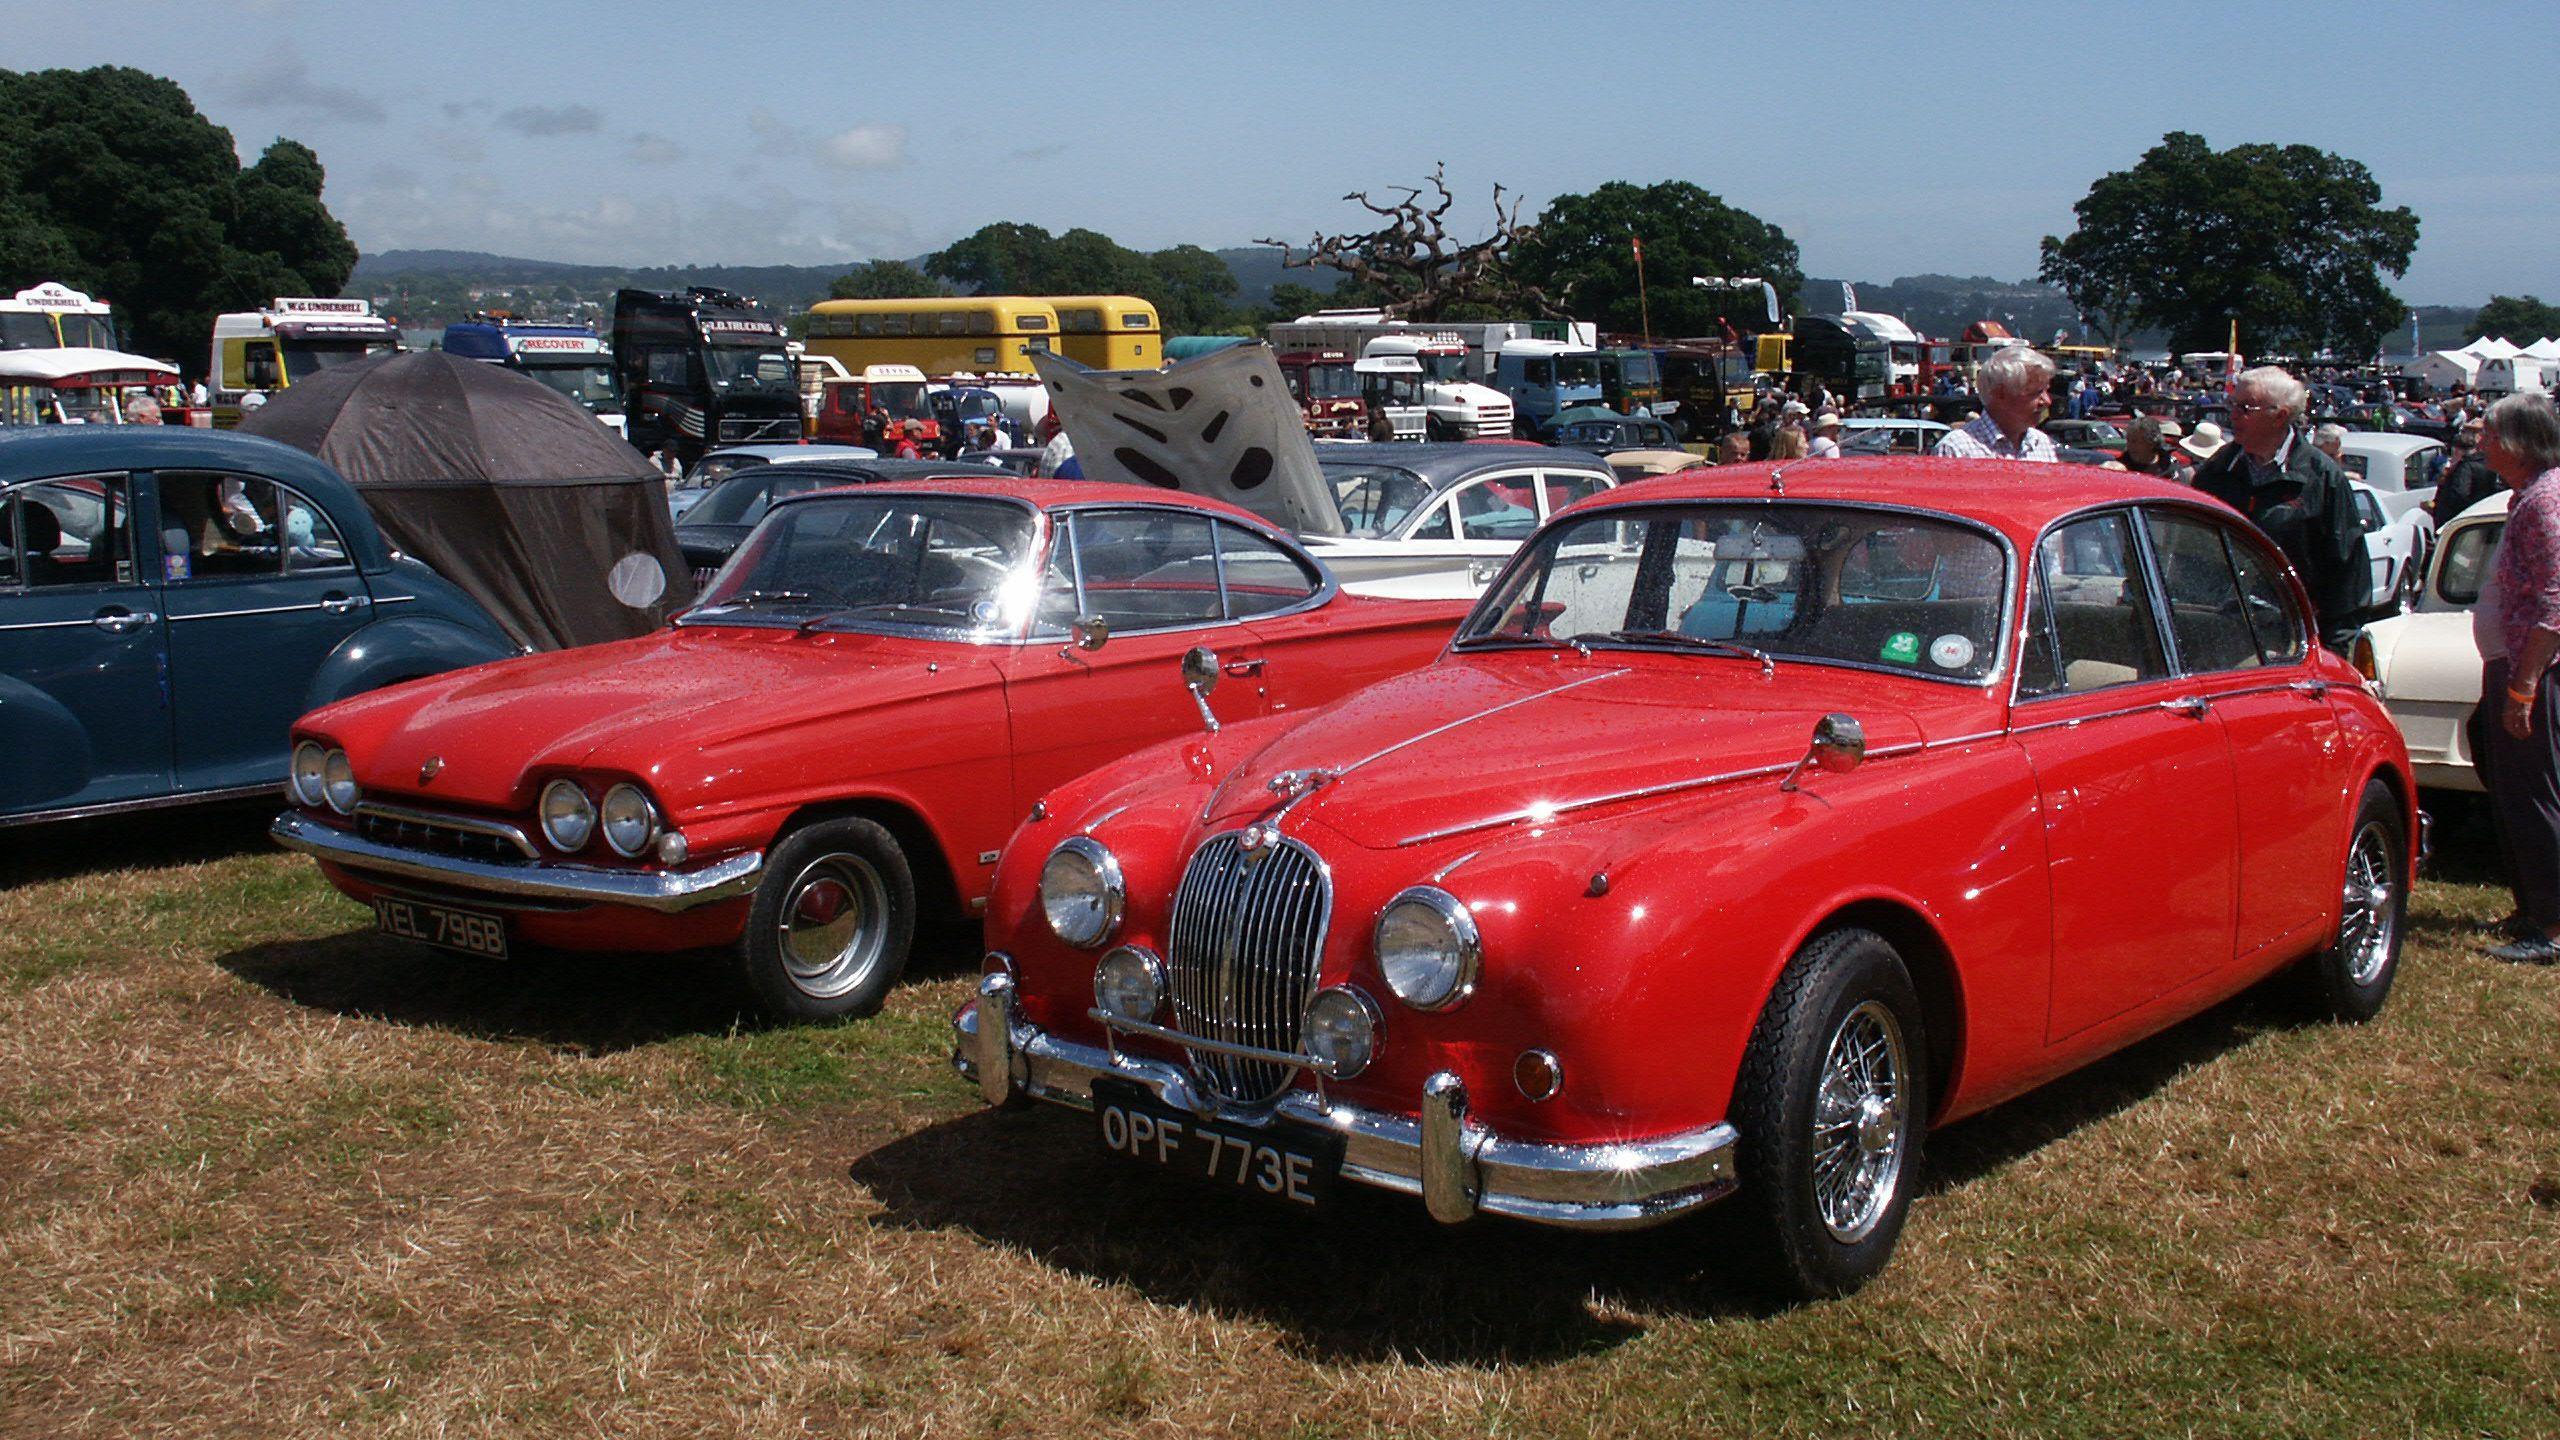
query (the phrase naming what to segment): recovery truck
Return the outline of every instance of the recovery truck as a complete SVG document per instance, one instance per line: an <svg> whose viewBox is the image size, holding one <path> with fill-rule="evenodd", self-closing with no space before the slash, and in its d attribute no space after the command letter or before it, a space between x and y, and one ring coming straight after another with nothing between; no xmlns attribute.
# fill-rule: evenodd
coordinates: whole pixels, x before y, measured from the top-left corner
<svg viewBox="0 0 2560 1440"><path fill-rule="evenodd" d="M527 323L505 316L479 315L446 327L441 347L457 357L479 360L519 371L580 404L618 434L627 434L620 387L612 363L611 350L589 325Z"/></svg>

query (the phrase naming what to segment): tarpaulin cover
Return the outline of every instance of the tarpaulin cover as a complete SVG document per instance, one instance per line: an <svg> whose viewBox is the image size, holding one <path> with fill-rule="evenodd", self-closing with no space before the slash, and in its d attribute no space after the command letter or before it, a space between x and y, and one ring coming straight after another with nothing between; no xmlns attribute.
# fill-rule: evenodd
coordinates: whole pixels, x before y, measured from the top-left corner
<svg viewBox="0 0 2560 1440"><path fill-rule="evenodd" d="M693 586L675 539L659 472L583 407L537 381L497 365L431 351L374 358L322 371L281 391L243 419L240 428L311 452L346 476L371 510L390 544L420 560L478 600L518 642L545 650L646 634L692 600Z"/></svg>
<svg viewBox="0 0 2560 1440"><path fill-rule="evenodd" d="M1344 533L1343 518L1318 465L1301 415L1268 346L1256 343L1216 351L1157 370L1096 371L1057 355L1035 353L1031 358L1069 437L1084 477L1182 490L1234 503L1295 534L1332 536Z"/></svg>

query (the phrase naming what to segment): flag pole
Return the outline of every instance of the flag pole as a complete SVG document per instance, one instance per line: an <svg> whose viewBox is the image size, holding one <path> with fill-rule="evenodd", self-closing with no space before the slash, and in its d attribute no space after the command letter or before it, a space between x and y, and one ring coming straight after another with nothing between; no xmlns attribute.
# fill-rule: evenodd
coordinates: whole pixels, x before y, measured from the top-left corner
<svg viewBox="0 0 2560 1440"><path fill-rule="evenodd" d="M1649 311L1649 297L1646 292L1644 273L1644 260L1640 237L1636 236L1630 227L1630 237L1637 274L1641 320L1644 344L1649 348L1651 343Z"/></svg>

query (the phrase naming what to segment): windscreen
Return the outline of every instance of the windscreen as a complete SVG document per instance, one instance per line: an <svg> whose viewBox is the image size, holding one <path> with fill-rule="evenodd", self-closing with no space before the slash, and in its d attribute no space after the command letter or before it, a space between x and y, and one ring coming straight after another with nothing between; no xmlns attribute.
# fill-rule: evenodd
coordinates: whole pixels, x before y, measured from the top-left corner
<svg viewBox="0 0 2560 1440"><path fill-rule="evenodd" d="M57 342L49 317L43 313L9 312L0 314L0 349L10 350L55 348Z"/></svg>
<svg viewBox="0 0 2560 1440"><path fill-rule="evenodd" d="M1387 539L1404 519L1431 498L1431 489L1416 473L1395 467L1364 464L1320 462L1322 475L1333 494L1341 514L1345 536L1362 539Z"/></svg>
<svg viewBox="0 0 2560 1440"><path fill-rule="evenodd" d="M282 352L287 380L307 377L327 369L354 363L374 355L393 353L398 348L390 341L367 342L354 340L335 342L305 340L282 342Z"/></svg>
<svg viewBox="0 0 2560 1440"><path fill-rule="evenodd" d="M777 345L712 344L705 347L707 369L715 387L736 391L770 390L778 392L797 391L796 370L788 354Z"/></svg>
<svg viewBox="0 0 2560 1440"><path fill-rule="evenodd" d="M922 382L899 382L874 385L871 390L874 402L894 420L931 418L925 388Z"/></svg>
<svg viewBox="0 0 2560 1440"><path fill-rule="evenodd" d="M1358 398L1361 394L1361 377L1348 365L1310 365L1306 371L1309 399L1327 399Z"/></svg>
<svg viewBox="0 0 2560 1440"><path fill-rule="evenodd" d="M553 390L590 407L612 403L619 398L610 361L598 361L583 363L527 363L523 372Z"/></svg>
<svg viewBox="0 0 2560 1440"><path fill-rule="evenodd" d="M887 628L976 635L1010 633L1026 619L1037 598L1039 575L1028 562L1037 533L1033 512L1017 504L963 497L846 495L786 505L765 519L714 581L686 622L785 623L807 628Z"/></svg>
<svg viewBox="0 0 2560 1440"><path fill-rule="evenodd" d="M852 482L839 473L794 473L792 467L775 466L758 473L744 473L721 483L682 518L684 526L711 525L748 525L760 520L773 503L787 497Z"/></svg>
<svg viewBox="0 0 2560 1440"><path fill-rule="evenodd" d="M2004 553L1988 533L1952 520L1903 511L1814 504L1705 503L1613 508L1558 521L1542 531L1460 633L1461 646L1558 643L1706 651L1738 643L1774 657L1877 668L1941 679L1979 681L1995 668L2008 586Z"/></svg>
<svg viewBox="0 0 2560 1440"><path fill-rule="evenodd" d="M64 346L121 349L109 316L80 314L63 314L58 318Z"/></svg>

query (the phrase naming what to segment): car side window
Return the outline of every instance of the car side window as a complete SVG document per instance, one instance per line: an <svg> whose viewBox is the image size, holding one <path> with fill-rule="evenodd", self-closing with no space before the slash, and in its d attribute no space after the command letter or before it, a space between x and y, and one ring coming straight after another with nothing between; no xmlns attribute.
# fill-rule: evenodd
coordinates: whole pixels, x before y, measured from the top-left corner
<svg viewBox="0 0 2560 1440"><path fill-rule="evenodd" d="M2147 518L2181 668L2189 674L2256 667L2263 663L2220 526L2192 517L2154 511Z"/></svg>
<svg viewBox="0 0 2560 1440"><path fill-rule="evenodd" d="M1542 477L1543 514L1549 516L1571 504L1607 488L1606 482L1593 475L1564 472L1548 472Z"/></svg>
<svg viewBox="0 0 2560 1440"><path fill-rule="evenodd" d="M1215 540L1208 517L1159 510L1084 511L1075 515L1072 535L1082 600L1081 615L1102 617L1116 631L1159 629L1220 623L1224 620ZM1044 596L1039 615L1046 622L1055 609Z"/></svg>
<svg viewBox="0 0 2560 1440"><path fill-rule="evenodd" d="M1470 482L1456 491L1451 500L1461 537L1468 540L1519 542L1535 530L1538 519L1526 476L1494 477Z"/></svg>
<svg viewBox="0 0 2560 1440"><path fill-rule="evenodd" d="M158 478L163 580L180 581L231 576L270 576L342 568L349 564L342 540L323 512L303 495L262 477L212 472L165 471Z"/></svg>
<svg viewBox="0 0 2560 1440"><path fill-rule="evenodd" d="M2299 663L2308 653L2308 630L2282 579L2279 564L2252 540L2228 525L2217 526L2235 575L2252 638L2262 662L2269 665Z"/></svg>
<svg viewBox="0 0 2560 1440"><path fill-rule="evenodd" d="M1445 541L1455 539L1451 521L1452 503L1445 500L1434 505L1423 518L1405 538L1414 541L1432 540Z"/></svg>
<svg viewBox="0 0 2560 1440"><path fill-rule="evenodd" d="M2167 676L2168 668L2136 554L2129 515L2110 511L2059 525L2038 544L2029 595L2029 622L2020 680L2021 697L2077 693Z"/></svg>
<svg viewBox="0 0 2560 1440"><path fill-rule="evenodd" d="M25 483L0 491L0 589L45 588L136 583L128 479L122 475L95 475Z"/></svg>
<svg viewBox="0 0 2560 1440"><path fill-rule="evenodd" d="M1220 568L1226 596L1227 618L1234 619L1291 608L1308 600L1320 587L1320 578L1303 561L1271 540L1244 527L1222 521L1214 523Z"/></svg>

